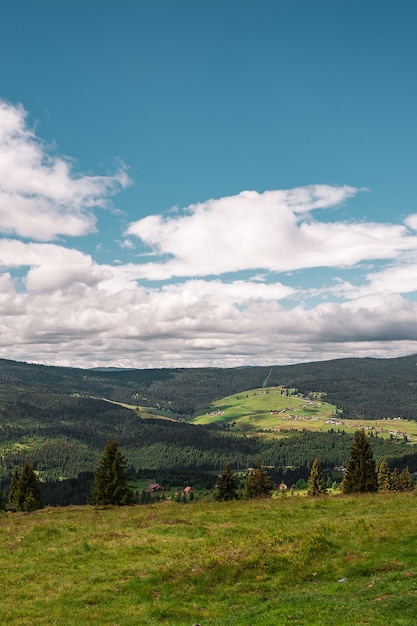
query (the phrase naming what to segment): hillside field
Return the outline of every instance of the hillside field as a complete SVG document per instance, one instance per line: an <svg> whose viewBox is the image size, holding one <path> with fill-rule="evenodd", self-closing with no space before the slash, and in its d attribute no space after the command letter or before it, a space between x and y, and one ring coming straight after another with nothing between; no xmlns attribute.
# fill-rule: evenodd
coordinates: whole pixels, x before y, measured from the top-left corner
<svg viewBox="0 0 417 626"><path fill-rule="evenodd" d="M1 514L0 519L2 593L0 599L2 622L11 626L84 626L95 624L102 626L193 626L272 626L335 626L414 626L417 591L416 520L417 494L393 494L314 498L289 496L257 501L235 501L231 503L199 502L184 505L168 501L154 505L101 509L86 507L49 508L30 514Z"/></svg>
<svg viewBox="0 0 417 626"><path fill-rule="evenodd" d="M372 431L382 437L388 438L392 436L402 438L405 434L410 441L417 440L417 422L398 418L375 420L356 419L352 420L343 419L335 406L324 401L324 397L319 393L313 394L308 398L295 394L286 396L286 389L279 387L271 387L252 390L242 393L235 394L211 403L209 410L196 416L191 422L195 424L208 424L213 423L226 425L232 430L245 432L266 431L278 433L287 430L308 430L325 432L332 429L341 430L352 433L361 428Z"/></svg>

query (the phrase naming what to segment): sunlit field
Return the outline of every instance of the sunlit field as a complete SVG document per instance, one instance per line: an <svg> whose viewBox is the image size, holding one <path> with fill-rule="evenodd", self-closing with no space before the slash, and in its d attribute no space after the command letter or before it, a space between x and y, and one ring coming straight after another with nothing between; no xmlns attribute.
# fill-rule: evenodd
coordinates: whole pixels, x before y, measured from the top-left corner
<svg viewBox="0 0 417 626"><path fill-rule="evenodd" d="M208 411L195 417L192 423L201 424L217 423L227 425L231 430L242 431L270 431L278 433L284 430L295 429L305 429L315 431L327 431L331 429L338 429L353 433L360 428L372 430L380 436L385 437L401 438L406 434L409 440L417 439L417 422L395 418L379 420L343 420L334 405L325 402L323 397L319 394L307 399L296 395L285 395L285 390L281 388L262 388L230 396L212 403Z"/></svg>
<svg viewBox="0 0 417 626"><path fill-rule="evenodd" d="M414 493L313 498L289 496L259 501L237 501L230 503L200 502L189 504L166 502L153 505L96 510L91 507L52 508L29 514L3 514L0 518L2 585L0 608L2 623L14 626L84 625L135 626L139 625L204 626L293 625L316 626L393 625L412 626L415 622L417 583L416 529L417 497Z"/></svg>

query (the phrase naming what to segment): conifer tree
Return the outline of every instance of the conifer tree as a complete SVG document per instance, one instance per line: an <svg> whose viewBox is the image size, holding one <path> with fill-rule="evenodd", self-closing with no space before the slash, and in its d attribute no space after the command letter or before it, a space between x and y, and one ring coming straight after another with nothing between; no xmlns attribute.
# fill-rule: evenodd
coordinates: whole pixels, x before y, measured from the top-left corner
<svg viewBox="0 0 417 626"><path fill-rule="evenodd" d="M408 466L404 469L403 469L399 476L399 482L400 490L403 491L411 491L414 489L413 480L410 472Z"/></svg>
<svg viewBox="0 0 417 626"><path fill-rule="evenodd" d="M8 502L10 506L16 507L17 511L17 505L19 497L18 492L19 494L20 472L19 467L15 466L12 473L11 482L9 490L9 497Z"/></svg>
<svg viewBox="0 0 417 626"><path fill-rule="evenodd" d="M218 482L216 486L216 490L215 499L218 501L229 501L238 498L237 491L237 483L234 474L230 468L230 463L226 462L224 469L222 473L219 478Z"/></svg>
<svg viewBox="0 0 417 626"><path fill-rule="evenodd" d="M310 472L308 480L308 487L307 491L308 495L313 496L318 496L326 494L327 490L325 484L323 474L317 457L313 462Z"/></svg>
<svg viewBox="0 0 417 626"><path fill-rule="evenodd" d="M98 464L94 477L94 484L92 494L92 498L93 504L97 506L110 505L119 505L117 506L132 504L134 500L134 496L132 491L127 485L127 462L118 444L114 439L110 439L105 446L102 456Z"/></svg>
<svg viewBox="0 0 417 626"><path fill-rule="evenodd" d="M400 475L399 471L397 467L395 467L392 474L391 479L391 489L394 491L401 491L400 479Z"/></svg>
<svg viewBox="0 0 417 626"><path fill-rule="evenodd" d="M246 498L263 498L270 497L274 488L274 484L272 480L265 470L262 467L262 462L259 457L255 470L250 471L246 482L244 494Z"/></svg>
<svg viewBox="0 0 417 626"><path fill-rule="evenodd" d="M391 474L387 461L384 458L379 465L377 481L378 481L378 492L386 493L390 491L392 487Z"/></svg>
<svg viewBox="0 0 417 626"><path fill-rule="evenodd" d="M350 452L350 459L347 466L347 471L343 480L343 493L373 492L378 491L377 478L375 462L369 440L363 429L355 432L352 446Z"/></svg>
<svg viewBox="0 0 417 626"><path fill-rule="evenodd" d="M32 511L42 507L42 500L37 477L32 465L27 462L25 462L21 471L16 467L13 471L9 495L9 504L15 507L17 511Z"/></svg>

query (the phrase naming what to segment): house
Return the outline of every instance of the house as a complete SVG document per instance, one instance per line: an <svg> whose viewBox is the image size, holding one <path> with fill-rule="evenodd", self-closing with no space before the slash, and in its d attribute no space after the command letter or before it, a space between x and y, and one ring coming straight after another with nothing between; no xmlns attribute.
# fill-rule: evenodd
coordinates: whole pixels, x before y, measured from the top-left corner
<svg viewBox="0 0 417 626"><path fill-rule="evenodd" d="M157 483L152 483L147 487L147 491L150 492L157 492L162 491L165 489Z"/></svg>
<svg viewBox="0 0 417 626"><path fill-rule="evenodd" d="M193 491L192 487L188 486L186 486L183 491L183 494L186 495L191 495L189 494L193 492Z"/></svg>

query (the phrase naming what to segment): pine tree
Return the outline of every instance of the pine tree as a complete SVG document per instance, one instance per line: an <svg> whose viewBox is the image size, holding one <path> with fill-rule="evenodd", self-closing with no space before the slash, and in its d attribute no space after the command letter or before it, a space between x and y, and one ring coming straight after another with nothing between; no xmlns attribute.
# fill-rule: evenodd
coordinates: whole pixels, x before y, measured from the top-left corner
<svg viewBox="0 0 417 626"><path fill-rule="evenodd" d="M265 470L262 467L261 459L259 457L257 464L256 469L251 471L249 474L246 482L244 494L246 498L263 498L270 497L274 488L274 484L272 480Z"/></svg>
<svg viewBox="0 0 417 626"><path fill-rule="evenodd" d="M352 446L350 452L350 459L347 466L347 471L343 480L343 493L373 492L378 491L377 478L375 462L369 440L363 429L355 432Z"/></svg>
<svg viewBox="0 0 417 626"><path fill-rule="evenodd" d="M31 511L42 508L42 500L37 477L32 465L27 462L25 462L21 471L16 467L13 471L9 495L9 504L17 509L17 511Z"/></svg>
<svg viewBox="0 0 417 626"><path fill-rule="evenodd" d="M391 479L391 489L394 491L401 491L400 479L400 475L399 471L397 467L395 467L392 474Z"/></svg>
<svg viewBox="0 0 417 626"><path fill-rule="evenodd" d="M216 489L215 499L218 501L229 501L237 498L237 486L236 479L233 472L231 471L229 462L226 462L223 472L220 476L217 484Z"/></svg>
<svg viewBox="0 0 417 626"><path fill-rule="evenodd" d="M9 505L17 510L18 503L19 499L19 493L20 473L20 469L16 466L13 470L12 474L10 487L9 492L9 497L8 501Z"/></svg>
<svg viewBox="0 0 417 626"><path fill-rule="evenodd" d="M379 465L377 481L378 481L378 492L386 493L390 491L392 487L391 474L387 461L384 458Z"/></svg>
<svg viewBox="0 0 417 626"><path fill-rule="evenodd" d="M110 505L125 505L132 504L134 500L134 496L132 491L127 485L127 466L126 459L122 453L120 447L114 439L110 439L105 446L102 456L98 464L94 477L94 484L92 494L92 498L93 504L97 506Z"/></svg>
<svg viewBox="0 0 417 626"><path fill-rule="evenodd" d="M308 480L308 487L307 491L308 495L313 496L318 496L326 494L327 490L325 484L323 474L317 457L313 462L310 472Z"/></svg>
<svg viewBox="0 0 417 626"><path fill-rule="evenodd" d="M406 469L403 469L399 476L399 482L400 490L403 491L411 491L414 489L413 480L410 472L408 467L404 468Z"/></svg>

